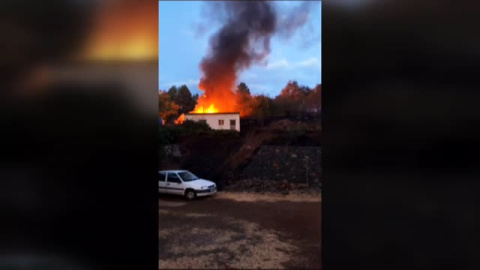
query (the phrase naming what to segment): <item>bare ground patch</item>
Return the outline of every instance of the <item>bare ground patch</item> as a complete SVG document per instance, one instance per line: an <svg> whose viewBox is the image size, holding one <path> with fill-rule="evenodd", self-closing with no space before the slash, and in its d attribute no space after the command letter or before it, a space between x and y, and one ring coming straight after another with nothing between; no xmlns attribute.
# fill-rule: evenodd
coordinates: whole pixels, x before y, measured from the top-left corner
<svg viewBox="0 0 480 270"><path fill-rule="evenodd" d="M320 268L319 255L320 228L319 211L321 197L317 196L298 196L294 195L230 193L220 192L215 197L189 202L183 206L159 210L160 221L159 240L159 269L259 269Z"/></svg>
<svg viewBox="0 0 480 270"><path fill-rule="evenodd" d="M164 243L163 251L168 255L158 261L161 269L228 268L243 269L248 268L281 269L289 259L289 253L294 252L298 249L293 245L280 240L279 232L263 229L257 224L250 222L228 218L224 219L215 217L220 224L213 228L204 227L202 223L198 223L193 220L206 217L207 216L190 213L182 217L176 214L160 212L163 218L176 218L183 219L185 226L160 231L160 241Z"/></svg>

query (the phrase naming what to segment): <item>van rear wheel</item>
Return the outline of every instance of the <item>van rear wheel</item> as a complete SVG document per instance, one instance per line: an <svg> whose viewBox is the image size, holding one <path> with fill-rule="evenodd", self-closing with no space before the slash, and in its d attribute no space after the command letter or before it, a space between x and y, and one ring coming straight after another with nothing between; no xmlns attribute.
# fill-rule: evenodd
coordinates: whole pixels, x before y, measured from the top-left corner
<svg viewBox="0 0 480 270"><path fill-rule="evenodd" d="M187 190L185 194L186 199L188 200L192 200L196 198L196 194L194 190Z"/></svg>

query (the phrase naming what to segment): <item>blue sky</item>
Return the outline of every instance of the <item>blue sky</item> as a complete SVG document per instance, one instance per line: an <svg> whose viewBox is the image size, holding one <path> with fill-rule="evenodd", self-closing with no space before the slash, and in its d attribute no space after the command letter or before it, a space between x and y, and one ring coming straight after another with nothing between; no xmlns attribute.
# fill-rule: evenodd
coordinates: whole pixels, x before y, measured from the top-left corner
<svg viewBox="0 0 480 270"><path fill-rule="evenodd" d="M209 20L205 15L206 3L199 1L159 1L159 89L166 90L172 86L186 84L193 93L200 93L197 87L201 74L199 67L200 62L207 52L209 38L222 26L217 22ZM276 35L271 38L271 51L266 63L262 65L254 65L239 74L238 82L245 82L253 94L265 94L273 97L279 94L281 90L289 80L296 80L299 84L313 87L321 81L321 3L313 7L310 13L309 21L296 31L294 35L287 40ZM301 4L301 1L279 1L273 3L280 9L289 10ZM204 33L200 35L198 29L199 25L204 25ZM279 16L283 15L279 10Z"/></svg>

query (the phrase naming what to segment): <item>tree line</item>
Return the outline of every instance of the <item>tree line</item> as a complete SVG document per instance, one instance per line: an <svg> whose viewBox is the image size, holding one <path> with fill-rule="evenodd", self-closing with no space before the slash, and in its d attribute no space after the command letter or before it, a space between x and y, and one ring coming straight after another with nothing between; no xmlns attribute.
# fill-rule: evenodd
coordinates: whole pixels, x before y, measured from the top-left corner
<svg viewBox="0 0 480 270"><path fill-rule="evenodd" d="M237 95L237 106L236 110L245 112L246 115L263 120L268 117L277 116L292 116L307 112L315 113L319 113L321 109L321 84L317 84L313 89L306 86L300 85L295 81L289 81L277 97L271 98L265 95L252 95L248 86L242 81L235 90ZM184 113L188 113L194 109L198 99L198 94L192 95L186 84L179 87L173 86L167 91L159 90L159 117L163 119L166 123L171 123L179 116Z"/></svg>

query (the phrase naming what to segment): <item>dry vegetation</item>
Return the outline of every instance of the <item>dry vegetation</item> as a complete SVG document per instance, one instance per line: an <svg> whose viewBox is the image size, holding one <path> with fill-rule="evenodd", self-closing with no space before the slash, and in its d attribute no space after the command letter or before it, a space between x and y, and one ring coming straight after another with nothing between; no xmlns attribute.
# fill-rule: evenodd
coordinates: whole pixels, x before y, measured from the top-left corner
<svg viewBox="0 0 480 270"><path fill-rule="evenodd" d="M280 201L299 202L321 202L321 198L322 198L320 193L312 194L306 194L299 191L291 191L288 195L284 195L276 193L272 193L266 192L262 194L249 192L220 192L216 195L218 199L227 199L237 201L244 201L253 202L257 201L276 202Z"/></svg>

